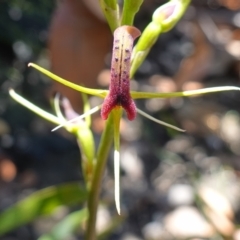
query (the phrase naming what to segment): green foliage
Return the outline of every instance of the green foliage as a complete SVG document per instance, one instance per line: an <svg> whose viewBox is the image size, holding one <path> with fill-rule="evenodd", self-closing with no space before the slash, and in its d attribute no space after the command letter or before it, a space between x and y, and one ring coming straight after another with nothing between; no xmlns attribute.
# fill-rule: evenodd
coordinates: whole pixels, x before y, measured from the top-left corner
<svg viewBox="0 0 240 240"><path fill-rule="evenodd" d="M0 214L0 236L16 228L28 223L32 221L38 217L51 214L56 208L62 205L67 205L69 206L74 205L78 205L86 201L87 197L87 192L85 188L80 186L79 183L68 183L50 187L49 187L34 193L22 200L18 202Z"/></svg>
<svg viewBox="0 0 240 240"><path fill-rule="evenodd" d="M76 211L68 215L54 227L50 233L42 235L38 240L63 240L71 236L72 233L76 232L79 228L80 224L87 220L88 212L86 208L83 209L79 211Z"/></svg>

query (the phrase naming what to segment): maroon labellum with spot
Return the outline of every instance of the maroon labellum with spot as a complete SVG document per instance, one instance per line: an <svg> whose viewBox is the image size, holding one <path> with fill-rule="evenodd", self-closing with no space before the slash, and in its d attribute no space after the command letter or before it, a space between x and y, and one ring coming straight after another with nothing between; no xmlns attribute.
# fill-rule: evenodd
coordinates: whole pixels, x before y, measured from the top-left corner
<svg viewBox="0 0 240 240"><path fill-rule="evenodd" d="M133 120L136 116L136 106L130 94L130 80L129 76L130 68L131 57L133 45L134 40L141 34L139 30L132 26L122 26L117 28L114 33L113 52L111 66L111 79L109 89L109 93L106 98L105 98L101 109L101 113L102 119L106 120L109 114L114 108L119 107L123 107L127 114L128 120Z"/></svg>

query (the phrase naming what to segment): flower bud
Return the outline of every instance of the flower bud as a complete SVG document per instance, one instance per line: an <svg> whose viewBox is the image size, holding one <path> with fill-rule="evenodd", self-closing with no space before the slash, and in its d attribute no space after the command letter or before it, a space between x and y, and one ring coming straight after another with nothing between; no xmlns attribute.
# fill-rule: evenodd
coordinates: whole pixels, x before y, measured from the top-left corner
<svg viewBox="0 0 240 240"><path fill-rule="evenodd" d="M190 0L173 0L163 5L156 10L155 11L152 18L153 22L157 23L155 24L160 24L162 28L162 32L166 32L168 31L175 26L175 25L179 20L185 12Z"/></svg>

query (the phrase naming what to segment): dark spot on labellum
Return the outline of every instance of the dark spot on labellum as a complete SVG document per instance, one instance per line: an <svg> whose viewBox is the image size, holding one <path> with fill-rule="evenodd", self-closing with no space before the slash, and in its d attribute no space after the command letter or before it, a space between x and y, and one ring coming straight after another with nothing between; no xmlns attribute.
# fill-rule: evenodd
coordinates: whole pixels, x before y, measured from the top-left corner
<svg viewBox="0 0 240 240"><path fill-rule="evenodd" d="M130 60L130 57L126 57L124 60L124 62L126 62Z"/></svg>
<svg viewBox="0 0 240 240"><path fill-rule="evenodd" d="M119 46L116 46L114 47L116 51L117 50L119 49Z"/></svg>
<svg viewBox="0 0 240 240"><path fill-rule="evenodd" d="M115 60L117 63L119 59L116 57L115 56Z"/></svg>
<svg viewBox="0 0 240 240"><path fill-rule="evenodd" d="M129 49L125 49L126 54L127 53L131 51Z"/></svg>

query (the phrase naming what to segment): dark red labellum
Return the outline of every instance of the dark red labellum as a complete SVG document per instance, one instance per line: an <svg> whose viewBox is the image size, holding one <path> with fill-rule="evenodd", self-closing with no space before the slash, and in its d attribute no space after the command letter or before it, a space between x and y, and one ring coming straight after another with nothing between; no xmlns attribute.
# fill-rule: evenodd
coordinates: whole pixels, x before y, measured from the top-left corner
<svg viewBox="0 0 240 240"><path fill-rule="evenodd" d="M132 26L121 26L115 30L114 35L113 48L113 52L111 66L111 79L109 89L109 93L104 100L101 110L101 115L102 119L106 120L109 114L113 108L118 107L123 107L127 114L128 120L133 120L136 116L136 107L134 102L130 94L130 80L129 75L131 63L131 57L134 39L140 35L140 31L136 28Z"/></svg>

